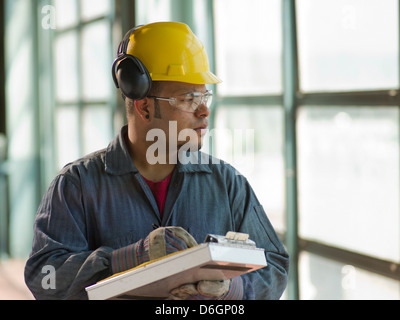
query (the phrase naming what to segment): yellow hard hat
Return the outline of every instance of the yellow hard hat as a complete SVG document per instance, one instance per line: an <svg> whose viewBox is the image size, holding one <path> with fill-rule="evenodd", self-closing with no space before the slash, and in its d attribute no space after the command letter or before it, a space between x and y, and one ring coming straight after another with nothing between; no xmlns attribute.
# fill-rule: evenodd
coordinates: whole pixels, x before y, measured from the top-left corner
<svg viewBox="0 0 400 320"><path fill-rule="evenodd" d="M219 78L210 71L208 56L203 45L186 24L175 22L158 22L140 26L128 32L118 49L118 57L114 62L112 69L113 76L116 86L127 96L133 99L140 99L145 97L150 89L151 85L151 81L174 81L198 84L214 84L222 82ZM120 68L127 71L120 70Z"/></svg>
<svg viewBox="0 0 400 320"><path fill-rule="evenodd" d="M160 22L148 24L137 28L132 32L127 48L126 53L136 57L141 60L148 70L153 81L175 81L199 84L210 84L221 83L220 79L210 72L208 56L203 44L200 41L186 24L174 22Z"/></svg>

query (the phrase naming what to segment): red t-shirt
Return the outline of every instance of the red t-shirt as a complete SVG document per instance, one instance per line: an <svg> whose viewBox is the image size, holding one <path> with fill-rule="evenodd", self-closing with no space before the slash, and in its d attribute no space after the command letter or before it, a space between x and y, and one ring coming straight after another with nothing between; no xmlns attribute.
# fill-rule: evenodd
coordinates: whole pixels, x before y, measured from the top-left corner
<svg viewBox="0 0 400 320"><path fill-rule="evenodd" d="M146 182L149 186L154 196L158 206L160 213L161 218L162 218L164 209L165 202L167 194L169 184L171 179L172 173L169 176L162 181L158 182L154 182L149 180L143 177Z"/></svg>

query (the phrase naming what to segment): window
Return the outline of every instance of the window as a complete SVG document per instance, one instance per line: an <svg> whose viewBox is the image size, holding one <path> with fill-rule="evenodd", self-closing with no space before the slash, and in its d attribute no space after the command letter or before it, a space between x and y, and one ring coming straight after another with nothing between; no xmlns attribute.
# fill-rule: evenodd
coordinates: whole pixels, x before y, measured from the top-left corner
<svg viewBox="0 0 400 320"><path fill-rule="evenodd" d="M301 298L305 300L364 300L381 300L400 299L400 287L399 282L373 272L347 264L325 258L319 255L303 252L300 257L300 272Z"/></svg>
<svg viewBox="0 0 400 320"><path fill-rule="evenodd" d="M55 83L56 99L55 122L57 156L58 170L69 162L86 154L106 147L114 135L113 124L112 82L109 69L112 64L113 54L111 28L112 24L113 2L109 0L84 0L80 1L74 0L65 1L61 0L54 1L57 14L54 52L55 66Z"/></svg>
<svg viewBox="0 0 400 320"><path fill-rule="evenodd" d="M248 178L274 227L282 233L285 229L284 206L284 170L283 147L283 113L281 96L282 92L282 63L281 0L270 1L258 0L251 1L245 5L239 0L214 0L215 42L216 74L224 81L216 87L218 105L215 112L215 155L235 166L239 172Z"/></svg>
<svg viewBox="0 0 400 320"><path fill-rule="evenodd" d="M213 88L216 97L210 118L210 129L216 130L209 150L216 156L230 162L248 178L267 214L291 254L291 266L287 298L295 299L400 299L400 159L399 0L252 0L245 3L239 0L67 0L52 0L56 10L56 30L41 30L37 23L43 1L7 0L4 7L5 45L5 80L7 123L7 161L14 164L0 167L0 194L9 193L8 198L0 202L0 251L17 256L29 254L32 238L32 221L43 193L54 176L52 148L56 147L57 169L85 154L106 147L114 135L114 118L116 111L116 92L109 72L120 37L113 43L113 34L124 33L135 24L172 20L186 22L206 45L212 70L225 82Z"/></svg>
<svg viewBox="0 0 400 320"><path fill-rule="evenodd" d="M399 196L400 192L399 179L399 111L397 107L361 107L343 106L339 107L324 106L302 107L299 112L298 125L299 196L301 217L300 226L300 236L357 252L393 261L400 261L400 217Z"/></svg>
<svg viewBox="0 0 400 320"><path fill-rule="evenodd" d="M148 23L160 21L170 21L170 12L172 9L172 5L171 0L136 0L136 6L137 10L136 19L137 20L136 25L146 24Z"/></svg>
<svg viewBox="0 0 400 320"><path fill-rule="evenodd" d="M343 0L251 1L245 5L240 1L214 0L215 50L215 62L217 74L224 82L216 87L217 97L214 123L217 130L215 148L215 155L229 161L249 179L274 226L285 241L292 256L288 295L289 299L399 299L400 230L400 193L399 80L398 1L390 0L384 3L378 0ZM244 132L254 132L252 152L245 152ZM243 132L239 139L235 139L235 131Z"/></svg>
<svg viewBox="0 0 400 320"><path fill-rule="evenodd" d="M263 205L265 211L276 229L282 232L285 230L284 207L284 172L282 151L283 147L283 114L281 106L247 105L220 105L218 109L215 133L216 153L218 157L231 164L249 180L259 200Z"/></svg>
<svg viewBox="0 0 400 320"><path fill-rule="evenodd" d="M252 0L244 5L242 0L215 0L215 27L216 49L216 64L219 77L224 81L219 87L219 93L224 96L228 95L233 96L278 94L282 93L281 60L282 50L281 19L281 0L266 1L262 0Z"/></svg>
<svg viewBox="0 0 400 320"><path fill-rule="evenodd" d="M300 82L301 90L306 92L325 91L354 91L398 88L399 84L398 33L398 0L388 0L384 2L377 0L328 0L324 1L304 0L296 1L297 11L300 71Z"/></svg>
<svg viewBox="0 0 400 320"><path fill-rule="evenodd" d="M299 267L300 299L399 299L400 226L399 106L397 97L399 93L399 50L398 1L391 0L383 2L375 0L360 1L354 0L338 1L296 0L298 71L298 89L295 95L297 112L296 127L298 183L298 231L300 252Z"/></svg>

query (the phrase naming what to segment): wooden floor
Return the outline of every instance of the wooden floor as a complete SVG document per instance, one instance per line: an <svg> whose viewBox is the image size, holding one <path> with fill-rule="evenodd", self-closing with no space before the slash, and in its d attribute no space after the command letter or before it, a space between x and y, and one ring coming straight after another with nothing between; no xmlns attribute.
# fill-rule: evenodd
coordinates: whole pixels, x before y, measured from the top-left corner
<svg viewBox="0 0 400 320"><path fill-rule="evenodd" d="M24 272L25 260L0 260L0 300L30 300L34 299L34 298L25 284L24 279Z"/></svg>

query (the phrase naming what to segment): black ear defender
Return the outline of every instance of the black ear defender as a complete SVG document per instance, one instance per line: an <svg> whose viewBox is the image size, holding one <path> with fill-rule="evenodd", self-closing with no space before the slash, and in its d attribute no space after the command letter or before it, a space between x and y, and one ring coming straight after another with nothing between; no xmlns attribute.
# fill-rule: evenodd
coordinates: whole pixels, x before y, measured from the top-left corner
<svg viewBox="0 0 400 320"><path fill-rule="evenodd" d="M117 88L119 88L124 96L134 100L140 100L146 97L151 89L152 81L151 77L147 69L141 61L136 57L126 53L130 39L131 34L141 26L137 26L128 32L118 47L118 54L112 66L112 74L114 82Z"/></svg>

